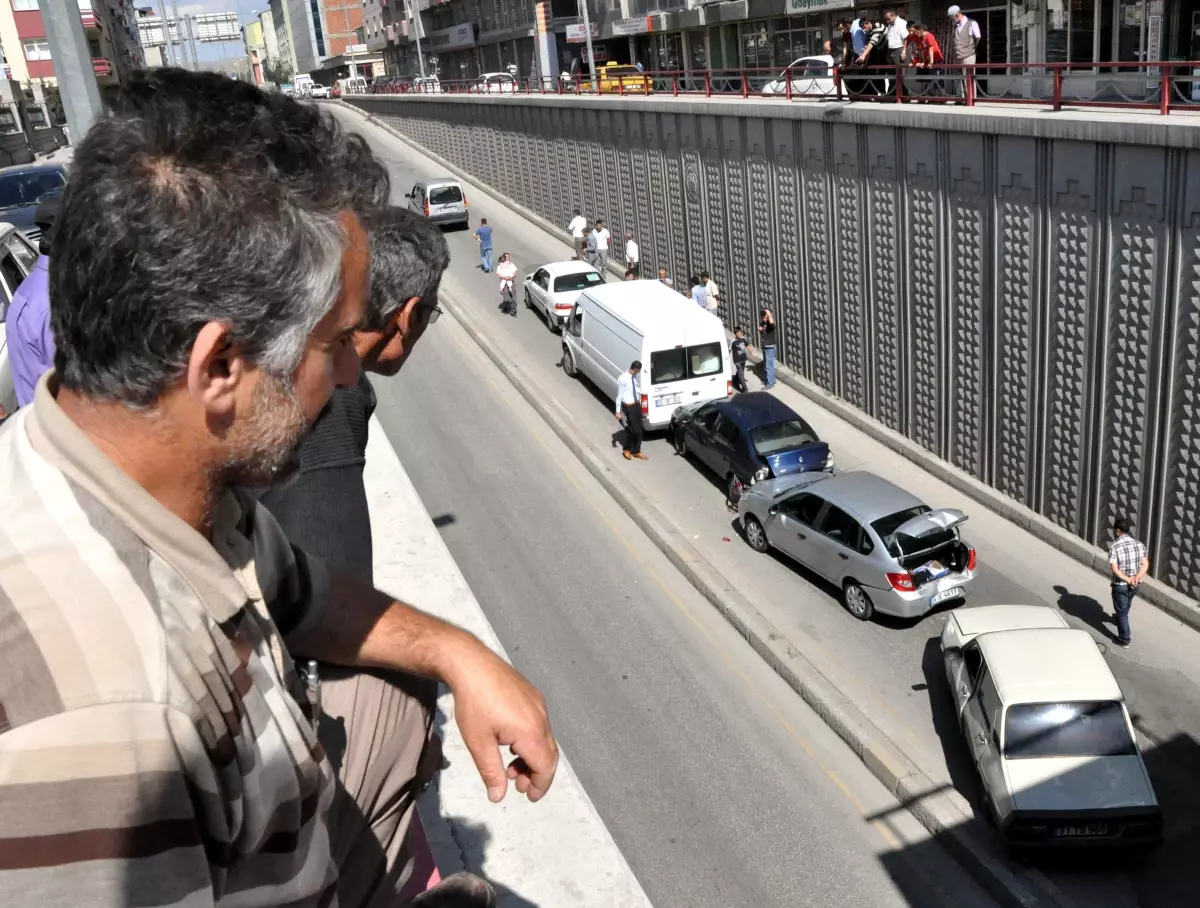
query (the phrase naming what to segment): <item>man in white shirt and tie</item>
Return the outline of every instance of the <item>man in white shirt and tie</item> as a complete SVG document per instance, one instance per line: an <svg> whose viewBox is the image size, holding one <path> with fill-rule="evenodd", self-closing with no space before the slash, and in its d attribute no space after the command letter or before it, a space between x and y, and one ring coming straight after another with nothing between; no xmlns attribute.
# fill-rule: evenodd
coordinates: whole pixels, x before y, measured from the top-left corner
<svg viewBox="0 0 1200 908"><path fill-rule="evenodd" d="M643 432L642 413L638 385L638 379L642 366L640 361L634 360L627 371L619 377L615 405L615 417L625 426L625 442L623 446L623 455L626 460L638 459L647 461L649 457L641 452Z"/></svg>
<svg viewBox="0 0 1200 908"><path fill-rule="evenodd" d="M587 220L583 217L579 208L575 208L573 213L574 215L568 225L568 229L571 233L577 259L582 259L586 250L585 230L587 226Z"/></svg>
<svg viewBox="0 0 1200 908"><path fill-rule="evenodd" d="M633 272L635 276L640 277L640 251L630 232L626 232L626 240L625 257L627 270Z"/></svg>

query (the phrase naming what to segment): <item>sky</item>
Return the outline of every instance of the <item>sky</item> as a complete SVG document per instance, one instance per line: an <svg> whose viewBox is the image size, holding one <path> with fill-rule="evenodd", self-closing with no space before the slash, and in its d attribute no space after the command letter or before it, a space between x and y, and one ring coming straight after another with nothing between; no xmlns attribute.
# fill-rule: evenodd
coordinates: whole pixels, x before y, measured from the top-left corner
<svg viewBox="0 0 1200 908"><path fill-rule="evenodd" d="M181 2L177 0L179 17L205 13L226 12L238 13L240 22L244 23L252 21L256 18L258 13L269 8L269 0L197 0L197 2ZM210 62L239 55L244 53L240 42L231 42L204 44L197 42L196 49L201 62ZM135 0L135 6L152 6L157 12L159 0ZM167 15L170 19L174 14L170 0L163 0Z"/></svg>

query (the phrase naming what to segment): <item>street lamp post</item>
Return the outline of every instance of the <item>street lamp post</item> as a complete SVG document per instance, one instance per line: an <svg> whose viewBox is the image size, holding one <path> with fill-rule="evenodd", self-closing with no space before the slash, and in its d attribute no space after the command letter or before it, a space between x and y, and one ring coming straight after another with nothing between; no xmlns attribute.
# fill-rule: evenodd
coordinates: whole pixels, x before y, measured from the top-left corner
<svg viewBox="0 0 1200 908"><path fill-rule="evenodd" d="M594 51L590 28L590 24L588 8L588 0L578 0L579 5L582 9L582 13L585 35L591 86L592 92L595 93L597 88Z"/></svg>
<svg viewBox="0 0 1200 908"><path fill-rule="evenodd" d="M413 0L405 0L405 4L409 19L413 22L418 56L420 77L424 80L426 75L421 45L422 29L420 20L419 11L415 11L413 4Z"/></svg>

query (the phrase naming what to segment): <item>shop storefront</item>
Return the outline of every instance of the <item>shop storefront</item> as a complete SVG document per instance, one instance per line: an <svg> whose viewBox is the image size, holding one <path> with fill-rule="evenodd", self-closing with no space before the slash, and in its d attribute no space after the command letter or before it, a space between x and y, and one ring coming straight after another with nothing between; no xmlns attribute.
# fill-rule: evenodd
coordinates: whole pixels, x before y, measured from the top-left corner
<svg viewBox="0 0 1200 908"><path fill-rule="evenodd" d="M470 24L460 24L430 32L425 39L426 53L440 79L444 81L462 81L474 79L480 74L479 68L474 26Z"/></svg>

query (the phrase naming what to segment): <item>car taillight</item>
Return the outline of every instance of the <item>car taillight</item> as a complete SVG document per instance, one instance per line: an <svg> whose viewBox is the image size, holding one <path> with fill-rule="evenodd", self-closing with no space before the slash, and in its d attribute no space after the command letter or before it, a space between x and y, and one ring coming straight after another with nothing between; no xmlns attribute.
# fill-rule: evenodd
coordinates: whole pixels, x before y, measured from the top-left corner
<svg viewBox="0 0 1200 908"><path fill-rule="evenodd" d="M466 206L467 208L467 198L463 192L462 199L462 203L465 209Z"/></svg>
<svg viewBox="0 0 1200 908"><path fill-rule="evenodd" d="M969 551L967 566L967 571L974 571L977 563L977 554L975 549L972 546Z"/></svg>
<svg viewBox="0 0 1200 908"><path fill-rule="evenodd" d="M430 217L430 204L427 198L424 203L424 213L426 217Z"/></svg>
<svg viewBox="0 0 1200 908"><path fill-rule="evenodd" d="M648 398L646 394L641 394L641 410L643 415L648 415Z"/></svg>
<svg viewBox="0 0 1200 908"><path fill-rule="evenodd" d="M893 589L902 592L911 592L915 591L915 587L912 576L906 572L904 573L887 573L886 576Z"/></svg>
<svg viewBox="0 0 1200 908"><path fill-rule="evenodd" d="M734 395L734 388L731 380L727 382L727 397Z"/></svg>

